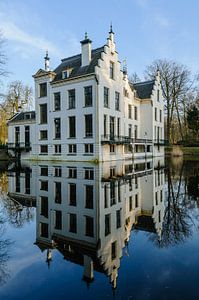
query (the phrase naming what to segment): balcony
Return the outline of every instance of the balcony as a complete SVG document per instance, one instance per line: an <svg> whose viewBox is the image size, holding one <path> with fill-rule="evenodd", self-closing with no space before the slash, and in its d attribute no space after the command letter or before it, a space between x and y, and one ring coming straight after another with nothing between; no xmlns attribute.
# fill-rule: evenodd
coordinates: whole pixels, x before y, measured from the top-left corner
<svg viewBox="0 0 199 300"><path fill-rule="evenodd" d="M8 143L7 145L7 149L9 150L20 151L24 150L29 151L31 150L31 146L30 142L24 143L26 142L21 142L19 143Z"/></svg>
<svg viewBox="0 0 199 300"><path fill-rule="evenodd" d="M150 139L145 139L131 138L127 136L109 135L102 135L101 138L101 143L102 145L107 144L140 144L152 144L152 140Z"/></svg>

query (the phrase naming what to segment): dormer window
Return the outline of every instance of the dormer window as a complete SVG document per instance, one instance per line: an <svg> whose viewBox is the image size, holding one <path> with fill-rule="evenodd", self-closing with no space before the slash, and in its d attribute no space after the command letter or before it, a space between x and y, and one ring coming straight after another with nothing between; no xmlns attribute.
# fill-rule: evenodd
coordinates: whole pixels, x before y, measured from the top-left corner
<svg viewBox="0 0 199 300"><path fill-rule="evenodd" d="M39 84L40 90L39 89L40 94L39 92L40 97L46 97L47 95L47 83L46 82L44 83Z"/></svg>
<svg viewBox="0 0 199 300"><path fill-rule="evenodd" d="M67 69L63 71L62 72L62 79L67 79L70 75L72 71L72 68L68 68L70 69Z"/></svg>

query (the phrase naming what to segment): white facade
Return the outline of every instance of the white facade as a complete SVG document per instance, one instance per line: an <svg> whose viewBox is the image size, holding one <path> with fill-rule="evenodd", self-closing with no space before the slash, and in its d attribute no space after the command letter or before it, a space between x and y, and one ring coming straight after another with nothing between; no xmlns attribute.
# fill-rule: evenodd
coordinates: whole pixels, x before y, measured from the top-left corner
<svg viewBox="0 0 199 300"><path fill-rule="evenodd" d="M121 67L115 47L114 34L111 28L106 44L100 48L91 51L91 41L86 37L82 42L82 54L61 60L61 64L53 71L49 71L49 63L45 70L40 69L33 77L35 81L35 101L36 123L34 131L35 135L31 141L31 150L29 158L35 160L98 161L111 161L115 160L142 157L163 156L164 126L164 108L159 71L154 80L133 85L128 79L126 70L121 71ZM9 140L15 142L13 138L14 124L9 122ZM49 62L48 54L44 63ZM22 154L22 159L28 157Z"/></svg>
<svg viewBox="0 0 199 300"><path fill-rule="evenodd" d="M95 165L87 163L73 163L43 162L22 165L22 170L16 169L9 173L8 184L9 195L16 199L20 199L21 194L29 199L30 195L36 199L36 243L42 250L47 250L47 262L52 259L53 251L59 250L66 258L83 266L82 274L84 279L92 281L95 271L102 271L109 276L110 281L115 289L123 251L133 233L133 229L151 231L157 234L158 240L161 240L165 206L164 199L164 159L160 158L154 161L150 159L136 160L133 164L126 161L111 162ZM27 194L27 179L27 171L30 176L30 189ZM146 227L146 218L152 226Z"/></svg>

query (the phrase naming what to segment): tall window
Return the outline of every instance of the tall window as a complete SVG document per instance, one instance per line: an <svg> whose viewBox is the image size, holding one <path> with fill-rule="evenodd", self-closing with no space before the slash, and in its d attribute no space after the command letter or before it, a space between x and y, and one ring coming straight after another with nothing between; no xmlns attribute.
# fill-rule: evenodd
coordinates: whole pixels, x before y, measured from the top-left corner
<svg viewBox="0 0 199 300"><path fill-rule="evenodd" d="M119 92L115 92L115 110L119 111L120 109L120 96Z"/></svg>
<svg viewBox="0 0 199 300"><path fill-rule="evenodd" d="M71 138L75 138L76 136L76 121L75 116L71 116L70 118L69 116L69 137Z"/></svg>
<svg viewBox="0 0 199 300"><path fill-rule="evenodd" d="M157 90L157 100L159 103L160 99L160 92L158 88Z"/></svg>
<svg viewBox="0 0 199 300"><path fill-rule="evenodd" d="M94 150L93 144L86 144L84 145L85 149L85 154L93 154Z"/></svg>
<svg viewBox="0 0 199 300"><path fill-rule="evenodd" d="M90 115L85 115L85 137L92 137L93 135L93 129L92 118L92 114L88 114Z"/></svg>
<svg viewBox="0 0 199 300"><path fill-rule="evenodd" d="M162 111L160 109L159 121L162 122Z"/></svg>
<svg viewBox="0 0 199 300"><path fill-rule="evenodd" d="M132 136L132 126L133 125L129 124L128 131L129 138L133 137Z"/></svg>
<svg viewBox="0 0 199 300"><path fill-rule="evenodd" d="M75 167L70 167L68 170L68 177L71 178L77 178L77 168Z"/></svg>
<svg viewBox="0 0 199 300"><path fill-rule="evenodd" d="M136 124L134 127L134 138L137 139L138 137L138 126Z"/></svg>
<svg viewBox="0 0 199 300"><path fill-rule="evenodd" d="M40 107L40 124L46 124L47 122L47 104L41 104Z"/></svg>
<svg viewBox="0 0 199 300"><path fill-rule="evenodd" d="M107 134L107 117L108 116L104 115L104 136L108 135Z"/></svg>
<svg viewBox="0 0 199 300"><path fill-rule="evenodd" d="M55 229L61 230L62 228L62 211L60 211L56 210L55 213Z"/></svg>
<svg viewBox="0 0 199 300"><path fill-rule="evenodd" d="M86 86L88 87L84 87L85 104L85 106L92 106L92 86Z"/></svg>
<svg viewBox="0 0 199 300"><path fill-rule="evenodd" d="M55 128L54 126L55 130L55 139L60 139L61 137L61 119L59 118L55 118L54 120L54 124Z"/></svg>
<svg viewBox="0 0 199 300"><path fill-rule="evenodd" d="M42 83L40 84L39 85L39 96L42 97L46 97L47 95L47 83Z"/></svg>
<svg viewBox="0 0 199 300"><path fill-rule="evenodd" d="M77 218L76 214L69 214L69 231L73 233L77 233Z"/></svg>
<svg viewBox="0 0 199 300"><path fill-rule="evenodd" d="M69 186L69 204L72 206L76 206L76 184L72 183L70 183Z"/></svg>
<svg viewBox="0 0 199 300"><path fill-rule="evenodd" d="M69 101L68 106L69 109L74 109L76 104L75 103L75 89L71 89L73 90L69 90L68 93L68 97Z"/></svg>
<svg viewBox="0 0 199 300"><path fill-rule="evenodd" d="M18 126L16 127L15 128L15 142L17 145L20 141L20 127Z"/></svg>
<svg viewBox="0 0 199 300"><path fill-rule="evenodd" d="M109 89L106 87L104 87L104 107L108 108L109 106Z"/></svg>
<svg viewBox="0 0 199 300"><path fill-rule="evenodd" d="M110 61L110 78L113 79L114 79L114 63Z"/></svg>
<svg viewBox="0 0 199 300"><path fill-rule="evenodd" d="M41 215L47 218L48 218L48 197L41 196L40 200L41 206Z"/></svg>
<svg viewBox="0 0 199 300"><path fill-rule="evenodd" d="M94 172L93 168L87 168L89 169L85 169L85 179L92 180L94 179Z"/></svg>
<svg viewBox="0 0 199 300"><path fill-rule="evenodd" d="M137 120L138 119L137 112L137 107L135 105L134 110L134 119Z"/></svg>
<svg viewBox="0 0 199 300"><path fill-rule="evenodd" d="M111 219L111 215L110 214L106 214L108 215L105 215L105 235L106 237L109 233L110 235L111 229L111 221L110 223Z"/></svg>
<svg viewBox="0 0 199 300"><path fill-rule="evenodd" d="M54 92L54 109L55 111L59 111L61 108L61 99L60 92L56 92L55 94Z"/></svg>
<svg viewBox="0 0 199 300"><path fill-rule="evenodd" d="M68 146L68 150L69 154L73 155L71 154L75 155L77 152L77 145L75 144L69 144Z"/></svg>
<svg viewBox="0 0 199 300"><path fill-rule="evenodd" d="M132 117L132 106L130 105L128 105L128 118L131 119Z"/></svg>
<svg viewBox="0 0 199 300"><path fill-rule="evenodd" d="M120 118L117 118L117 134L119 138L120 135Z"/></svg>
<svg viewBox="0 0 199 300"><path fill-rule="evenodd" d="M115 189L115 182L110 182L110 204L111 206L116 204Z"/></svg>
<svg viewBox="0 0 199 300"><path fill-rule="evenodd" d="M93 209L93 186L91 185L86 185L85 188L85 208L92 209Z"/></svg>
<svg viewBox="0 0 199 300"><path fill-rule="evenodd" d="M120 228L121 226L121 209L120 209L116 211L116 228Z"/></svg>
<svg viewBox="0 0 199 300"><path fill-rule="evenodd" d="M55 154L61 154L61 144L58 144L54 145L54 150Z"/></svg>
<svg viewBox="0 0 199 300"><path fill-rule="evenodd" d="M61 182L55 182L55 202L61 204L61 196L62 198L61 193Z"/></svg>
<svg viewBox="0 0 199 300"><path fill-rule="evenodd" d="M93 218L89 216L85 216L86 226L85 230L86 232L85 231L86 236L88 236L93 237L94 235L94 223Z"/></svg>
<svg viewBox="0 0 199 300"><path fill-rule="evenodd" d="M157 108L155 106L155 121L157 121Z"/></svg>

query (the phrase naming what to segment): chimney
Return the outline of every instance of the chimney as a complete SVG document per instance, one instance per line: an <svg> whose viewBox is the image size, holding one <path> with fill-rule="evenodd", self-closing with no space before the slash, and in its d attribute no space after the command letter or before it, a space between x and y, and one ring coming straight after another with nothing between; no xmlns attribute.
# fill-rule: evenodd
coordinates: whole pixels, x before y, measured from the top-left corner
<svg viewBox="0 0 199 300"><path fill-rule="evenodd" d="M81 41L81 50L82 48L81 57L81 65L82 67L85 66L89 65L91 61L91 45L92 41L88 38L87 33L86 31L85 35L85 39Z"/></svg>
<svg viewBox="0 0 199 300"><path fill-rule="evenodd" d="M46 52L46 56L44 57L45 63L45 71L49 71L50 70L49 65L49 61L50 59L48 55L48 49Z"/></svg>

